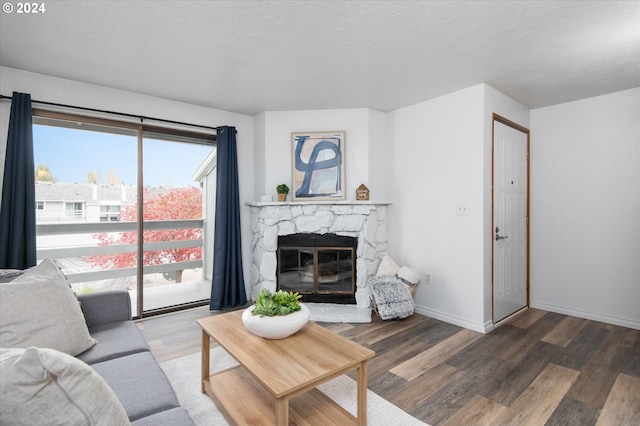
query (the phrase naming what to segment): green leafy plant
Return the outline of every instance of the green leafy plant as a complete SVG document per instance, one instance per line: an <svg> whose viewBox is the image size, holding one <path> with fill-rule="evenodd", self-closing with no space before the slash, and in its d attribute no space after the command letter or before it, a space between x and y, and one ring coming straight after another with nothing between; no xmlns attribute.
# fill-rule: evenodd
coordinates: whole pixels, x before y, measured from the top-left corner
<svg viewBox="0 0 640 426"><path fill-rule="evenodd" d="M286 184L282 183L282 184L277 185L276 190L278 194L288 194L290 189L289 188Z"/></svg>
<svg viewBox="0 0 640 426"><path fill-rule="evenodd" d="M302 296L297 292L289 292L281 290L274 293L263 287L257 296L254 310L252 311L252 315L267 316L283 316L300 310L300 300Z"/></svg>

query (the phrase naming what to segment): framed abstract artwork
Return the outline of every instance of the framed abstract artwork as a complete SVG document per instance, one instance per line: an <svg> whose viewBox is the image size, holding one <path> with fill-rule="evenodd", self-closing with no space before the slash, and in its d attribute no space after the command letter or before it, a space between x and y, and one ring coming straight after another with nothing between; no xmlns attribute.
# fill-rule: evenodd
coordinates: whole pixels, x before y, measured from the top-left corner
<svg viewBox="0 0 640 426"><path fill-rule="evenodd" d="M304 132L292 133L292 201L329 200L345 200L345 131L340 131L326 132Z"/></svg>

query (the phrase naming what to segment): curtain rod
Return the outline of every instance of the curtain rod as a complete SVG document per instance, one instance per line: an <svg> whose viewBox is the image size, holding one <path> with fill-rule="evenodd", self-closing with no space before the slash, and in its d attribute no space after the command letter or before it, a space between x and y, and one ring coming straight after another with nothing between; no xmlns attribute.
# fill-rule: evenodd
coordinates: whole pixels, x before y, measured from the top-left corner
<svg viewBox="0 0 640 426"><path fill-rule="evenodd" d="M126 113L91 108L44 101L33 100L30 102L46 105L83 110L87 111L103 113L133 118L138 118L142 121L146 120L150 120L180 125L202 128L216 131L221 127L214 127L195 124L177 121L144 116ZM0 100L5 99L12 100L12 96L7 96L0 94Z"/></svg>

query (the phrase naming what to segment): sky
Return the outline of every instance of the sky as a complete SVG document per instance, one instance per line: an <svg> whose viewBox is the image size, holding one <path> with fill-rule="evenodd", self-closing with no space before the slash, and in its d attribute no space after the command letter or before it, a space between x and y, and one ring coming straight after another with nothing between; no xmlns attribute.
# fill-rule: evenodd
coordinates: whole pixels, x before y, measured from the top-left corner
<svg viewBox="0 0 640 426"><path fill-rule="evenodd" d="M36 167L41 164L47 165L57 182L79 183L88 182L89 171L98 174L98 184L108 184L110 172L121 183L129 185L137 185L137 137L92 131L41 125L33 125L34 161ZM165 186L170 187L199 186L199 183L193 181L192 176L213 148L210 146L144 139L144 151L143 173L145 186Z"/></svg>

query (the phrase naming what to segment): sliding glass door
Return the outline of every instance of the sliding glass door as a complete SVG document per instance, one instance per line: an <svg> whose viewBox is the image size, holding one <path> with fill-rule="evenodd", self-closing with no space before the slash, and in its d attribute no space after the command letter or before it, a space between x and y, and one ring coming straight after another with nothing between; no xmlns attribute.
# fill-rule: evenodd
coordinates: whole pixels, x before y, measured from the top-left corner
<svg viewBox="0 0 640 426"><path fill-rule="evenodd" d="M34 149L36 185L37 250L39 260L48 258L57 260L76 292L83 293L113 289L127 290L131 294L134 317L206 303L210 295L212 246L213 226L211 201L215 195L215 153L214 136L105 120L38 111L34 118Z"/></svg>

